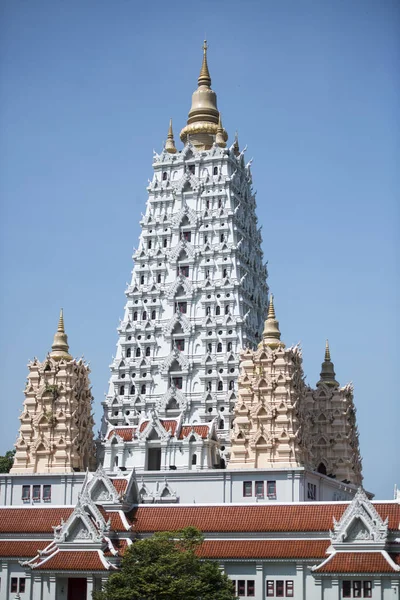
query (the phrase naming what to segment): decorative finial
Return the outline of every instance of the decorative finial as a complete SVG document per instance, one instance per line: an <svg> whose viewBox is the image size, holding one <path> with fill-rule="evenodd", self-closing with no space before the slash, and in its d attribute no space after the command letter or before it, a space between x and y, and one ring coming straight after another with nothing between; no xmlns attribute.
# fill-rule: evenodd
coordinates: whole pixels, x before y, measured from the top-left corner
<svg viewBox="0 0 400 600"><path fill-rule="evenodd" d="M262 335L264 344L268 345L271 349L275 349L279 347L285 347L284 343L280 341L281 335L279 327L279 323L276 318L273 299L273 295L271 294L268 310L267 318L265 322L264 330Z"/></svg>
<svg viewBox="0 0 400 600"><path fill-rule="evenodd" d="M67 334L65 332L64 326L63 309L61 309L60 314L57 331L55 334L52 346L52 350L50 353L50 357L57 360L65 359L66 360L72 360L72 356L69 354L69 350Z"/></svg>
<svg viewBox="0 0 400 600"><path fill-rule="evenodd" d="M324 361L321 368L320 379L317 384L317 386L324 384L330 387L338 387L339 383L336 381L335 376L334 365L331 360L329 344L328 340L326 340Z"/></svg>
<svg viewBox="0 0 400 600"><path fill-rule="evenodd" d="M238 138L238 133L236 130L233 146L233 151L236 156L238 156L240 153Z"/></svg>
<svg viewBox="0 0 400 600"><path fill-rule="evenodd" d="M63 312L63 308L60 309L60 314L59 318L58 327L57 331L63 333L65 333L64 326Z"/></svg>
<svg viewBox="0 0 400 600"><path fill-rule="evenodd" d="M177 152L175 145L172 126L172 117L170 120L168 133L167 140L165 146L165 150L170 153L173 154Z"/></svg>
<svg viewBox="0 0 400 600"><path fill-rule="evenodd" d="M325 351L325 361L331 361L329 345L329 342L327 338L326 342Z"/></svg>
<svg viewBox="0 0 400 600"><path fill-rule="evenodd" d="M222 120L221 113L219 113L218 127L217 129L216 140L215 140L217 145L222 148L226 147L226 136L224 135L224 131L222 125Z"/></svg>
<svg viewBox="0 0 400 600"><path fill-rule="evenodd" d="M203 60L201 69L200 74L198 80L198 85L199 87L204 85L207 87L211 87L211 79L208 67L207 60L207 51L208 47L207 42L208 41L204 40L203 47Z"/></svg>

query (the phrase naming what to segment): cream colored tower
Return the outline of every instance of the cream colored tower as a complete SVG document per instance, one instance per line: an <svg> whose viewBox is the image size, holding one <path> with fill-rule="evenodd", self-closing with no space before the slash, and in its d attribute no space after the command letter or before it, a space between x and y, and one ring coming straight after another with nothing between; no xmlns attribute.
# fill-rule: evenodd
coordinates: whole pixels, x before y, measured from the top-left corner
<svg viewBox="0 0 400 600"><path fill-rule="evenodd" d="M362 482L361 461L359 449L358 432L356 422L356 411L353 399L353 386L349 384L341 388L335 378L334 366L331 360L328 342L326 342L325 356L316 390L308 390L306 396L306 404L311 424L311 441L312 463L313 469L329 476L334 476L337 480L349 482L359 486Z"/></svg>
<svg viewBox="0 0 400 600"><path fill-rule="evenodd" d="M305 388L303 377L301 350L297 347L287 348L280 338L279 324L275 315L272 295L261 341L255 351L248 349L241 353L241 370L238 382L238 399L234 409L235 414L234 427L231 439L231 459L229 464L231 468L287 468L307 465L309 461L307 438L307 420L303 412Z"/></svg>
<svg viewBox="0 0 400 600"><path fill-rule="evenodd" d="M50 353L42 363L35 358L28 366L29 371L18 439L16 443L16 455L11 473L66 473L94 468L95 461L93 435L92 400L89 377L90 368L81 360L73 359L69 352L69 348L64 328L63 313L61 309L58 327Z"/></svg>

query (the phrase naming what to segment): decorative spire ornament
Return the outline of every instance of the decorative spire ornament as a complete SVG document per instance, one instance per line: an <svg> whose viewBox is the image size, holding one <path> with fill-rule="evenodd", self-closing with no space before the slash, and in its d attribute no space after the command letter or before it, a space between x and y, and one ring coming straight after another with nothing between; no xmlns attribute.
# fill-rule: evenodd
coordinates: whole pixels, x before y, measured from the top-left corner
<svg viewBox="0 0 400 600"><path fill-rule="evenodd" d="M65 332L64 325L63 310L61 307L60 313L57 331L54 336L52 347L52 351L50 353L50 357L57 360L65 359L66 360L72 360L72 357L69 353L68 337Z"/></svg>
<svg viewBox="0 0 400 600"><path fill-rule="evenodd" d="M281 333L279 327L279 323L276 319L275 311L274 306L273 295L271 294L268 310L267 318L265 322L264 330L262 336L264 344L268 345L271 349L275 349L279 347L285 347L284 343L280 341Z"/></svg>
<svg viewBox="0 0 400 600"><path fill-rule="evenodd" d="M331 360L329 344L328 340L326 340L325 353L324 361L321 368L320 379L317 384L317 386L324 384L330 387L338 387L339 383L336 381L335 376L334 365Z"/></svg>
<svg viewBox="0 0 400 600"><path fill-rule="evenodd" d="M172 125L172 117L170 120L168 133L167 140L165 146L165 150L171 154L175 154L177 151L174 140Z"/></svg>
<svg viewBox="0 0 400 600"><path fill-rule="evenodd" d="M222 125L222 122L221 113L219 113L219 118L217 132L216 136L216 140L215 140L217 145L223 148L226 147L226 142Z"/></svg>

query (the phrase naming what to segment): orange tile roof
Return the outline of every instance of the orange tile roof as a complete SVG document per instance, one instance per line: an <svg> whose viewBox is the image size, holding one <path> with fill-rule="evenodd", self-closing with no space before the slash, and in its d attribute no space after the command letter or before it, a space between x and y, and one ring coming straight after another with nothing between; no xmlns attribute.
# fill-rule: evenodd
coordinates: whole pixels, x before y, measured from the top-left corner
<svg viewBox="0 0 400 600"><path fill-rule="evenodd" d="M117 532L126 532L127 530L122 520L121 515L119 511L107 511L101 506L97 505L98 510L100 511L106 522L110 519L111 530Z"/></svg>
<svg viewBox="0 0 400 600"><path fill-rule="evenodd" d="M53 534L53 526L60 525L62 518L65 522L73 511L73 507L58 508L54 508L50 507L32 508L23 507L19 508L0 508L0 533L49 533Z"/></svg>
<svg viewBox="0 0 400 600"><path fill-rule="evenodd" d="M184 425L181 429L180 436L179 434L179 439L183 439L190 434L193 429L202 439L206 439L208 437L209 431L209 427L206 425Z"/></svg>
<svg viewBox="0 0 400 600"><path fill-rule="evenodd" d="M165 420L161 420L161 422L165 430L171 433L172 436L176 435L175 434L176 429L177 425L177 421L172 419L163 419Z"/></svg>
<svg viewBox="0 0 400 600"><path fill-rule="evenodd" d="M205 558L215 559L224 558L263 558L286 559L296 558L301 559L326 558L326 551L330 545L330 540L289 540L206 540L199 549L198 555Z"/></svg>
<svg viewBox="0 0 400 600"><path fill-rule="evenodd" d="M36 555L50 544L52 540L43 541L41 540L32 541L28 540L2 540L0 543L0 557L31 558L35 557Z"/></svg>
<svg viewBox="0 0 400 600"><path fill-rule="evenodd" d="M147 426L149 422L147 419L147 421L143 421L140 426L140 429L139 430L141 434Z"/></svg>
<svg viewBox="0 0 400 600"><path fill-rule="evenodd" d="M123 556L128 546L128 542L127 539L112 539L111 541L114 548L114 549L118 551L118 555ZM111 557L113 556L112 552L108 549L104 551L104 555L107 557Z"/></svg>
<svg viewBox="0 0 400 600"><path fill-rule="evenodd" d="M115 433L125 441L132 441L136 428L135 428L129 427L131 428L116 428L110 431L108 437L109 440L112 436L114 432Z"/></svg>
<svg viewBox="0 0 400 600"><path fill-rule="evenodd" d="M107 570L100 558L98 551L78 551L60 551L48 560L34 567L35 570L71 571L107 571Z"/></svg>
<svg viewBox="0 0 400 600"><path fill-rule="evenodd" d="M355 573L359 574L363 573L391 573L395 571L385 558L381 552L337 552L332 557L325 565L315 570L316 573Z"/></svg>
<svg viewBox="0 0 400 600"><path fill-rule="evenodd" d="M127 479L113 479L112 482L117 492L120 496L125 493L127 487L128 481Z"/></svg>
<svg viewBox="0 0 400 600"><path fill-rule="evenodd" d="M132 511L129 516L133 520L134 528L137 532L145 532L175 530L191 525L197 527L204 532L274 532L329 531L333 525L333 517L339 519L349 504L325 504L321 503L311 504L305 504L279 505L275 504L245 505L193 506L189 507L179 506L146 507L140 506ZM400 504L381 503L374 506L383 519L389 516L389 528L394 529L398 528L400 517Z"/></svg>

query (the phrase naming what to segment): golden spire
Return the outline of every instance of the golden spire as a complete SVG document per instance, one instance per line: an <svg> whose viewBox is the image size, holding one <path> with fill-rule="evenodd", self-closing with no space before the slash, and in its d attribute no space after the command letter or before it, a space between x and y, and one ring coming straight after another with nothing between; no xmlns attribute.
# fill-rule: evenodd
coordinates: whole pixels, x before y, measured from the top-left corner
<svg viewBox="0 0 400 600"><path fill-rule="evenodd" d="M183 143L187 142L190 135L190 142L200 150L206 150L211 148L216 138L218 129L219 113L217 106L217 98L215 93L211 88L211 79L208 67L207 58L207 42L204 40L203 49L203 59L199 77L198 78L198 87L192 96L192 105L188 117L187 125L181 130L180 137ZM226 132L221 126L220 138L225 142L229 138Z"/></svg>
<svg viewBox="0 0 400 600"><path fill-rule="evenodd" d="M271 349L275 349L279 347L285 347L284 343L280 341L281 334L279 327L279 323L276 318L273 299L273 295L271 294L268 310L267 318L265 322L264 330L262 335L264 344L268 345Z"/></svg>
<svg viewBox="0 0 400 600"><path fill-rule="evenodd" d="M175 145L172 126L172 117L170 120L168 133L167 140L165 146L165 150L170 153L173 154L177 152Z"/></svg>
<svg viewBox="0 0 400 600"><path fill-rule="evenodd" d="M219 113L219 118L217 131L216 138L215 140L217 145L223 148L226 147L226 143L224 135L224 131L222 126L222 122L221 113Z"/></svg>
<svg viewBox="0 0 400 600"><path fill-rule="evenodd" d="M69 350L67 334L65 332L64 326L63 309L61 308L57 331L54 336L52 350L50 353L50 357L57 360L64 359L68 360L72 360L72 356L69 354Z"/></svg>
<svg viewBox="0 0 400 600"><path fill-rule="evenodd" d="M326 340L325 353L324 361L321 368L320 379L317 384L317 386L324 384L330 387L338 387L339 383L336 381L335 376L334 365L331 360L329 344L328 340Z"/></svg>
<svg viewBox="0 0 400 600"><path fill-rule="evenodd" d="M210 88L211 86L211 79L208 67L207 60L207 51L208 47L207 42L208 41L204 40L203 47L203 60L201 69L200 74L198 78L198 85L199 87L204 85Z"/></svg>

